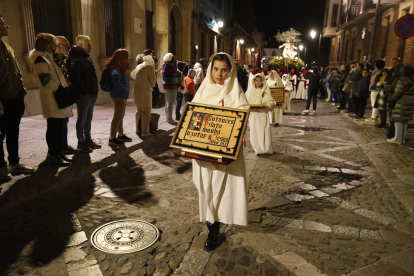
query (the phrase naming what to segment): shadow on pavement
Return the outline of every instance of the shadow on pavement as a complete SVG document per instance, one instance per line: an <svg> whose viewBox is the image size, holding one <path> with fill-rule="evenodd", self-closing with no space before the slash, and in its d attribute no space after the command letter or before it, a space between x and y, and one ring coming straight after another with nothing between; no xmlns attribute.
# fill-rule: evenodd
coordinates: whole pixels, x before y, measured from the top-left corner
<svg viewBox="0 0 414 276"><path fill-rule="evenodd" d="M185 162L183 158L179 158L174 155L174 152L181 150L179 149L169 147L172 137L167 137L158 143L161 146L155 147L150 147L152 148L147 147L143 148L143 152L149 157L153 158L156 161L164 165L175 169L178 174L182 174L188 170L192 169L192 162Z"/></svg>
<svg viewBox="0 0 414 276"><path fill-rule="evenodd" d="M145 202L152 201L153 194L151 192L145 191L145 176L144 171L140 165L136 163L130 155L126 155L117 161L117 166L110 166L101 170L99 176L104 184L108 185L109 187L116 196L123 199L129 203ZM116 152L124 149L121 147L111 147Z"/></svg>
<svg viewBox="0 0 414 276"><path fill-rule="evenodd" d="M0 275L5 275L10 266L24 257L28 257L27 261L33 266L40 266L49 263L63 252L71 235L75 232L72 218L72 214L87 203L93 197L95 178L88 174L78 180L62 185L65 174L91 164L90 156L86 154L79 154L74 156L74 163L57 175L58 168L50 165L47 160L42 162L35 173L15 182L12 187L1 196L1 201L9 202L18 198L19 194L26 189L33 191L46 190L35 197L0 213ZM53 190L49 188L61 185Z"/></svg>

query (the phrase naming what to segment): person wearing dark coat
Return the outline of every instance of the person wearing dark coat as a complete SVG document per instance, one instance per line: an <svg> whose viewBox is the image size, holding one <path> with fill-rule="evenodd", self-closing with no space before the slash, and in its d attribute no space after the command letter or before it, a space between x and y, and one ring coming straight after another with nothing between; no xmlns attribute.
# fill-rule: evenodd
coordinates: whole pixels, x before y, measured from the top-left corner
<svg viewBox="0 0 414 276"><path fill-rule="evenodd" d="M401 77L401 70L403 65L400 63L393 68L394 72L389 84L388 84L384 86L384 90L386 97L387 104L389 102L390 102L397 85L398 82ZM387 133L387 138L390 139L394 137L395 135L395 128L394 124L395 123L390 120L390 126ZM392 115L392 109L388 104L386 107L386 112L388 112L389 116L390 119Z"/></svg>
<svg viewBox="0 0 414 276"><path fill-rule="evenodd" d="M350 94L346 93L343 89L345 85L345 81L349 74L350 68L350 66L345 66L345 69L341 71L341 76L338 80L338 88L340 92L341 97L340 98L340 104L338 108L336 109L340 110L345 109L347 104L348 99Z"/></svg>
<svg viewBox="0 0 414 276"><path fill-rule="evenodd" d="M401 63L400 59L395 57L395 58L392 59L392 68L390 70L386 80L387 84L391 84L393 80L394 74L394 73L398 71L395 67L399 64L401 64Z"/></svg>
<svg viewBox="0 0 414 276"><path fill-rule="evenodd" d="M78 116L76 126L76 130L78 141L77 149L84 152L92 152L93 149L98 149L102 147L94 142L91 137L91 122L92 122L94 106L97 99L98 89L98 82L94 65L90 53L92 49L90 38L84 35L79 35L76 39L76 46L69 51L67 62L69 69L70 81L74 90L81 96L77 103Z"/></svg>
<svg viewBox="0 0 414 276"><path fill-rule="evenodd" d="M401 77L398 81L393 95L387 105L392 108L391 119L395 126L395 136L392 138L387 140L388 142L400 144L405 142L405 135L407 131L408 121L413 120L414 98L414 70L413 66L405 63L402 67L401 72Z"/></svg>
<svg viewBox="0 0 414 276"><path fill-rule="evenodd" d="M317 96L319 90L321 78L318 67L314 66L313 70L309 70L309 72L303 78L309 80L308 87L308 96L307 103L305 111L303 111L302 115L308 115L311 102L312 98L313 100L313 113L311 114L316 114Z"/></svg>
<svg viewBox="0 0 414 276"><path fill-rule="evenodd" d="M354 104L355 119L358 120L363 120L363 118L367 101L370 95L369 87L370 81L370 73L369 69L364 69L361 75L362 77L358 80L356 84L356 89L352 92L353 106Z"/></svg>

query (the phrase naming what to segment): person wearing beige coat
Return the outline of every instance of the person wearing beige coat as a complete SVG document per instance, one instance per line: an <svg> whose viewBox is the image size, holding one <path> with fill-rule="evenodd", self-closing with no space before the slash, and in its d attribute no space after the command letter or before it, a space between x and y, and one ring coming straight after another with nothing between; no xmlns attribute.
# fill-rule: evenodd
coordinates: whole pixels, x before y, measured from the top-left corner
<svg viewBox="0 0 414 276"><path fill-rule="evenodd" d="M64 87L68 87L68 84L60 68L55 62L52 53L56 48L56 37L50 34L42 33L37 35L35 46L36 49L31 51L29 55L30 60L33 64L39 85L39 93L43 115L43 117L47 119L47 124L46 139L52 164L60 166L68 166L72 160L64 156L61 152L61 135L65 120L69 117L73 117L72 108L68 107L60 110L54 96L54 92L58 90L60 86Z"/></svg>
<svg viewBox="0 0 414 276"><path fill-rule="evenodd" d="M149 129L151 116L152 102L152 92L156 82L155 65L154 61L152 57L148 55L143 57L144 62L138 65L135 70L131 71L131 77L135 80L134 83L133 96L134 94L134 102L137 108L136 117L136 133L144 137L152 136ZM138 127L138 123L141 118L141 131Z"/></svg>

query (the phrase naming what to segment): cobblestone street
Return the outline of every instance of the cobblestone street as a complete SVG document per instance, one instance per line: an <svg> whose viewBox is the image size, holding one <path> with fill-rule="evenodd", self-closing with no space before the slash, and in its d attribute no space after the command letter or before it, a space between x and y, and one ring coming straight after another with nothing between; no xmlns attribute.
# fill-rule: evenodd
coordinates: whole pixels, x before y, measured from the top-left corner
<svg viewBox="0 0 414 276"><path fill-rule="evenodd" d="M63 170L54 169L45 162L40 163L35 174L14 179L12 183L3 184L0 199L0 271L0 275L77 276L95 275L158 276L176 275L203 276L253 275L280 276L296 275L301 276L404 276L414 275L414 153L408 146L414 144L414 129L409 127L405 145L390 144L386 141L385 130L351 120L324 101L319 101L317 115L301 116L305 101L292 101L293 113L285 115L281 125L272 129L274 154L256 156L250 146L248 131L244 152L247 168L249 199L249 226L221 225L221 231L225 239L219 248L209 254L203 250L207 229L199 220L197 191L192 181L192 160L174 157L175 149L170 148L171 129L163 128L156 137L126 149L112 149L107 146L93 155L77 154L73 165ZM150 247L142 251L129 254L108 254L95 249L90 242L91 234L100 226L108 222L124 219L136 219L153 223L160 231L160 239ZM133 133L133 113L127 111L126 121L130 120L129 133Z"/></svg>

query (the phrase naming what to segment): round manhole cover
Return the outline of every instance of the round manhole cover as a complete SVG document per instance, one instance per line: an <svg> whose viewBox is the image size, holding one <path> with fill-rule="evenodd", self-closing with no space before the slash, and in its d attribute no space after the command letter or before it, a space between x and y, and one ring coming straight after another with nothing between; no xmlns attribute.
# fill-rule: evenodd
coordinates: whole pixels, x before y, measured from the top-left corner
<svg viewBox="0 0 414 276"><path fill-rule="evenodd" d="M91 241L94 247L104 252L116 254L122 254L135 252L147 248L156 242L159 236L159 230L153 225L147 222L138 220L123 220L111 222L100 227L94 231L91 237Z"/></svg>

